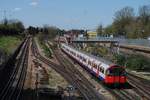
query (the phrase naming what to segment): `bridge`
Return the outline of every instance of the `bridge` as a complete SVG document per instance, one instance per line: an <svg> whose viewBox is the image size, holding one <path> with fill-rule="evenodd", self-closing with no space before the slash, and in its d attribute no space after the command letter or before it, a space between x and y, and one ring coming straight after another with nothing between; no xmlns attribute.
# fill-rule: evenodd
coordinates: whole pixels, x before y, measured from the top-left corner
<svg viewBox="0 0 150 100"><path fill-rule="evenodd" d="M118 43L118 40L116 40L112 38L108 38L104 37L105 38L87 38L89 39L85 38L77 38L72 41L74 43Z"/></svg>
<svg viewBox="0 0 150 100"><path fill-rule="evenodd" d="M115 38L101 37L98 37L94 38L88 38L90 39L84 38L77 38L72 41L74 43L119 43L121 45L135 45L139 46L150 47L150 40L144 39L129 39L119 38Z"/></svg>

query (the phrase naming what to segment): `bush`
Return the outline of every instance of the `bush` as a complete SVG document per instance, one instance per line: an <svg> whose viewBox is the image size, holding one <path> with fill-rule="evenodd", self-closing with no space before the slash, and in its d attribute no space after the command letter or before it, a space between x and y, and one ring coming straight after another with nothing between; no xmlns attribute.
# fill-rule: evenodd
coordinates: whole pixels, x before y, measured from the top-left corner
<svg viewBox="0 0 150 100"><path fill-rule="evenodd" d="M51 51L47 46L43 45L43 48L45 53L48 57L52 58L52 52Z"/></svg>
<svg viewBox="0 0 150 100"><path fill-rule="evenodd" d="M130 69L138 71L142 70L143 71L150 71L150 64L149 60L145 57L140 55L128 55L126 58L125 55L121 54L123 55L119 54L121 55L116 54L115 56L114 54L114 59L117 64L123 66L125 66Z"/></svg>
<svg viewBox="0 0 150 100"><path fill-rule="evenodd" d="M98 49L98 53L102 55L103 56L107 55L108 53L108 52L107 48L102 47Z"/></svg>
<svg viewBox="0 0 150 100"><path fill-rule="evenodd" d="M129 57L128 58L126 64L127 67L131 69L138 70L150 70L150 63L145 57L137 55L133 55Z"/></svg>
<svg viewBox="0 0 150 100"><path fill-rule="evenodd" d="M126 59L124 55L120 54L115 54L114 57L114 59L112 60L116 61L114 62L122 66L124 66L125 65Z"/></svg>

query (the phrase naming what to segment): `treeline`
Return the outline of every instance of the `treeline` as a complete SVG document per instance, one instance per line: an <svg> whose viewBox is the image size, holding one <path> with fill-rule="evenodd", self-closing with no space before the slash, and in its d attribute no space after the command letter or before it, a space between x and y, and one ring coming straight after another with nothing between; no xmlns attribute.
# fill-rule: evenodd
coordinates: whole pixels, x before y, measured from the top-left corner
<svg viewBox="0 0 150 100"><path fill-rule="evenodd" d="M45 25L42 27L37 27L29 26L26 31L28 32L25 32L34 36L36 36L34 35L38 36L40 41L45 41L46 40L53 39L57 36L55 35L61 35L65 34L65 30L62 30L54 26Z"/></svg>
<svg viewBox="0 0 150 100"><path fill-rule="evenodd" d="M127 38L146 38L150 36L150 5L146 5L139 7L138 12L138 14L135 14L134 9L131 7L125 7L120 10L116 12L115 12L114 16L113 20L114 19L112 24L107 26L108 27L103 28L102 25L100 25L98 26L97 31L99 35L107 35L105 34L110 35L119 36L123 36Z"/></svg>
<svg viewBox="0 0 150 100"><path fill-rule="evenodd" d="M30 34L34 36L34 35L38 35L38 34L40 35L42 40L48 39L52 39L53 38L57 35L60 34L64 34L65 32L64 30L60 30L59 28L53 26L45 25L42 27L38 27L30 26L27 28L25 28L23 23L21 21L12 19L10 20L5 19L1 21L0 24L0 35L8 36L9 35L25 35Z"/></svg>
<svg viewBox="0 0 150 100"><path fill-rule="evenodd" d="M9 35L16 35L20 34L25 30L24 26L22 22L18 20L10 20L4 19L4 20L0 22L0 35L6 35L4 36Z"/></svg>

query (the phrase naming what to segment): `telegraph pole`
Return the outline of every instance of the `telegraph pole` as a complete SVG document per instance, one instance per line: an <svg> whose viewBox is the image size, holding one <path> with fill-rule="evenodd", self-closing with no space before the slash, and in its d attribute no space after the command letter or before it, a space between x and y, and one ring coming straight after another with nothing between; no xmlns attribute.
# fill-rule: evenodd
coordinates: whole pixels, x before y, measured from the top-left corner
<svg viewBox="0 0 150 100"><path fill-rule="evenodd" d="M6 14L6 10L4 10L4 25L7 25L7 19Z"/></svg>

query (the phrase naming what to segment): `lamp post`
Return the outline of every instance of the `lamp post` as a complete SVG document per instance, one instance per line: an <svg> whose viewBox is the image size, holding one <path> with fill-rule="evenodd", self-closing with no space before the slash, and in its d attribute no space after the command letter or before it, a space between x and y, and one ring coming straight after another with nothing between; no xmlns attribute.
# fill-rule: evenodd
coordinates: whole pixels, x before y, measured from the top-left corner
<svg viewBox="0 0 150 100"><path fill-rule="evenodd" d="M143 28L142 33L143 36L145 31L145 30Z"/></svg>

